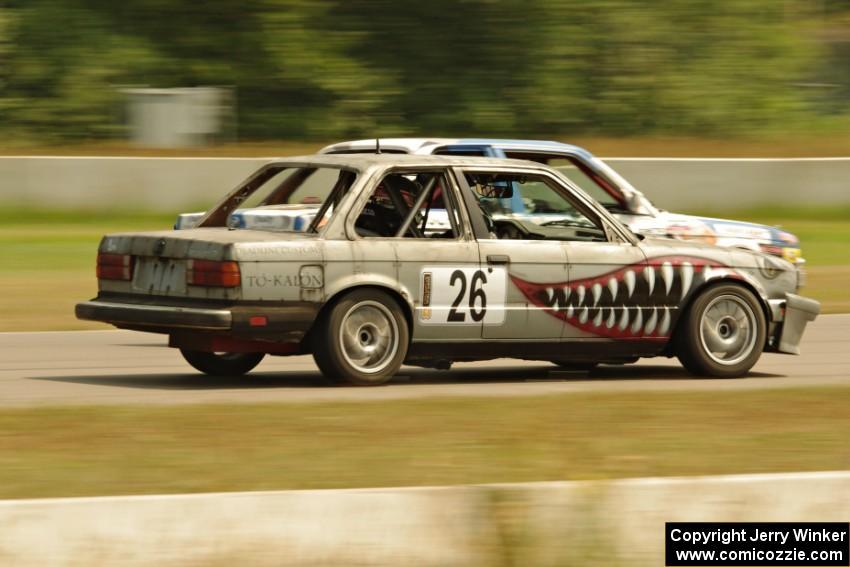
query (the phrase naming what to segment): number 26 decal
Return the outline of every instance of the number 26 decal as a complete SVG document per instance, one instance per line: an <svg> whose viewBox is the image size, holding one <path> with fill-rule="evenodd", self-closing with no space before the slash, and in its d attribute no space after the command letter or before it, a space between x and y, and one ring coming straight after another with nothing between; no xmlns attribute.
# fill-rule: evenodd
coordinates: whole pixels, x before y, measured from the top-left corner
<svg viewBox="0 0 850 567"><path fill-rule="evenodd" d="M419 310L419 319L424 324L450 324L468 325L481 324L490 325L503 323L507 280L507 271L503 268L453 267L424 267L420 279L421 306Z"/></svg>
<svg viewBox="0 0 850 567"><path fill-rule="evenodd" d="M486 314L487 306L487 298L483 286L487 281L486 275L480 270L476 270L473 275L471 280L469 297L468 302L470 316L474 322L479 322L483 320ZM458 312L457 309L461 302L464 301L466 294L466 274L459 269L452 272L450 279L450 286L455 287L456 281L460 286L458 294L452 305L447 318L449 322L464 322L466 315L464 312ZM476 302L480 299L480 305L476 309Z"/></svg>

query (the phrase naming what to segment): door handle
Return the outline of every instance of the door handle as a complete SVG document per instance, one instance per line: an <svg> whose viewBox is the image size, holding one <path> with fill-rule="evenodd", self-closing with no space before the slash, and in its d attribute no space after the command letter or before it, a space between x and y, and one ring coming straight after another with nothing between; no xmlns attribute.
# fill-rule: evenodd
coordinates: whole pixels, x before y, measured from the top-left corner
<svg viewBox="0 0 850 567"><path fill-rule="evenodd" d="M506 265L510 264L510 257L506 255L487 255L487 263L490 265Z"/></svg>

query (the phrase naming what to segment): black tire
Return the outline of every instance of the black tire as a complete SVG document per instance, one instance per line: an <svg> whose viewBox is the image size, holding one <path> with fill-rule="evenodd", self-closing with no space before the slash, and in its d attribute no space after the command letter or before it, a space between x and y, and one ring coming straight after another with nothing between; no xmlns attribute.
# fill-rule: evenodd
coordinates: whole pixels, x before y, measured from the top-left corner
<svg viewBox="0 0 850 567"><path fill-rule="evenodd" d="M595 362L575 362L555 360L551 360L552 363L565 370L572 371L578 371L589 372L595 369L599 364Z"/></svg>
<svg viewBox="0 0 850 567"><path fill-rule="evenodd" d="M246 374L258 365L264 357L265 353L217 353L180 349L182 356L194 368L206 374L214 376L238 376Z"/></svg>
<svg viewBox="0 0 850 567"><path fill-rule="evenodd" d="M760 358L766 342L766 319L760 303L751 291L738 284L719 284L709 288L699 295L684 314L676 332L676 355L685 368L693 375L729 378L744 376Z"/></svg>
<svg viewBox="0 0 850 567"><path fill-rule="evenodd" d="M326 379L335 382L343 382L358 386L374 386L384 384L392 378L401 366L407 352L409 340L409 331L406 319L398 303L387 293L374 289L359 289L345 295L333 303L317 324L312 335L313 358Z"/></svg>

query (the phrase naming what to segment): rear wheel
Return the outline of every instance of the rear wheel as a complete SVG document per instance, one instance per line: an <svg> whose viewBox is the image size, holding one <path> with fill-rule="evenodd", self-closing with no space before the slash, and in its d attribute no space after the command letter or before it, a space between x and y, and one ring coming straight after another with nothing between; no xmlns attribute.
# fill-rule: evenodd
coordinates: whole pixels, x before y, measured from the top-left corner
<svg viewBox="0 0 850 567"><path fill-rule="evenodd" d="M689 372L698 375L721 377L737 377L745 375L759 359L766 340L766 319L758 300L748 289L736 284L722 284L710 288L698 297L690 307L677 331L677 357Z"/></svg>
<svg viewBox="0 0 850 567"><path fill-rule="evenodd" d="M313 355L316 363L326 378L360 386L371 386L383 384L391 379L399 369L406 355L409 338L408 324L400 308L393 298L381 290L364 289L351 292L334 303L320 321L313 336Z"/></svg>
<svg viewBox="0 0 850 567"><path fill-rule="evenodd" d="M216 376L233 376L244 375L257 366L264 357L264 353L219 353L180 349L182 356L194 368L206 374Z"/></svg>

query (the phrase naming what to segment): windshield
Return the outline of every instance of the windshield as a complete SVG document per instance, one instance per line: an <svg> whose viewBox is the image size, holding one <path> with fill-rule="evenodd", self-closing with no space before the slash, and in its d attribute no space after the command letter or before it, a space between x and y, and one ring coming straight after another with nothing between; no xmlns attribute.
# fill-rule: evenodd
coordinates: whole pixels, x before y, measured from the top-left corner
<svg viewBox="0 0 850 567"><path fill-rule="evenodd" d="M209 227L224 226L235 229L242 228L294 232L317 232L332 216L340 200L350 189L357 177L355 172L334 167L302 167L268 166L259 171L226 197L201 220L197 226Z"/></svg>
<svg viewBox="0 0 850 567"><path fill-rule="evenodd" d="M557 170L577 186L612 213L633 214L651 214L651 205L624 179L602 161L594 157L587 162L575 156L542 152L514 151L505 151L506 157L534 161L545 164ZM630 199L637 199L633 203Z"/></svg>

